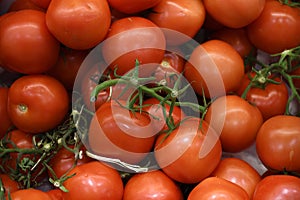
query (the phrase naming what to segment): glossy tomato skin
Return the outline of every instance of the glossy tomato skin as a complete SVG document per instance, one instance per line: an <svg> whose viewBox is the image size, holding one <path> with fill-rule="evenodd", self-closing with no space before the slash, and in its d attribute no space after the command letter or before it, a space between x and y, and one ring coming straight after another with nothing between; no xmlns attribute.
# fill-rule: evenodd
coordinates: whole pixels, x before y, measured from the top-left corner
<svg viewBox="0 0 300 200"><path fill-rule="evenodd" d="M144 173L136 174L132 177L129 180L126 184L124 190L123 200L170 200L168 199L177 200L183 200L183 195L179 187L175 184L176 183L160 170L157 170Z"/></svg>
<svg viewBox="0 0 300 200"><path fill-rule="evenodd" d="M68 47L74 49L81 49L81 50L93 48L102 41L105 37L108 31L111 21L111 16L109 8L107 1L89 0L75 0L71 2L69 0L68 2L57 0L51 0L46 13L46 22L47 26L52 34L63 44Z"/></svg>
<svg viewBox="0 0 300 200"><path fill-rule="evenodd" d="M248 195L245 190L244 190L239 186L233 183L222 178L216 177L210 177L205 179L196 186L191 192L188 197L188 200L204 200L211 199L242 200L250 200L250 199Z"/></svg>
<svg viewBox="0 0 300 200"><path fill-rule="evenodd" d="M222 178L238 185L244 189L247 193L250 199L252 199L253 194L257 184L261 179L261 177L259 173L250 164L245 161L238 158L231 157L233 158L226 158L222 159L216 169L212 172L211 176Z"/></svg>
<svg viewBox="0 0 300 200"><path fill-rule="evenodd" d="M243 1L227 1L226 5L223 2L215 0L203 0L203 2L208 13L216 20L227 27L234 28L240 28L244 27L254 21L259 16L263 9L265 4L265 0Z"/></svg>
<svg viewBox="0 0 300 200"><path fill-rule="evenodd" d="M8 132L9 128L13 126L11 120L7 111L8 93L8 88L6 87L0 87L0 117L1 115L0 122L1 126L0 127L0 139Z"/></svg>
<svg viewBox="0 0 300 200"><path fill-rule="evenodd" d="M64 182L64 186L70 191L63 193L63 200L80 200L83 198L91 200L96 200L100 199L107 200L121 200L123 193L123 183L121 178L119 174L115 169L111 168L106 165L102 163L97 161L93 161L76 167L69 172L70 175L76 173L76 175L69 179Z"/></svg>
<svg viewBox="0 0 300 200"><path fill-rule="evenodd" d="M52 189L46 192L48 195L49 195L52 200L63 200L63 191L60 189Z"/></svg>
<svg viewBox="0 0 300 200"><path fill-rule="evenodd" d="M109 5L113 8L123 13L128 14L135 14L148 9L158 4L161 0L149 0L145 1L135 0L125 0L127 1L121 0L108 0Z"/></svg>
<svg viewBox="0 0 300 200"><path fill-rule="evenodd" d="M168 46L169 45L178 45L183 43L189 40L194 37L201 28L204 22L206 12L202 1L176 0L161 0L159 4L152 8L150 14L146 17L162 28L173 30L174 32L165 31ZM177 34L177 32L182 34L183 35Z"/></svg>
<svg viewBox="0 0 300 200"><path fill-rule="evenodd" d="M200 119L191 117L183 121L180 126L173 131L166 138L163 134L158 137L155 146L155 157L163 172L176 181L189 184L200 182L211 174L218 164L220 160L222 151L220 142L214 130L204 121L201 122L201 128L199 128L200 123ZM208 145L204 146L205 138L211 142L209 149L205 149Z"/></svg>
<svg viewBox="0 0 300 200"><path fill-rule="evenodd" d="M40 133L55 128L58 124L62 122L66 115L68 111L69 107L69 99L67 91L61 83L52 77L47 75L27 75L17 79L10 87L8 94L8 112L13 124L21 130L32 133Z"/></svg>
<svg viewBox="0 0 300 200"><path fill-rule="evenodd" d="M255 141L256 136L259 129L263 122L262 116L258 108L250 104L245 100L238 96L234 95L229 95L217 98L210 106L204 118L214 129L219 131L223 151L230 152L239 152L251 146Z"/></svg>
<svg viewBox="0 0 300 200"><path fill-rule="evenodd" d="M299 8L293 8L287 5L285 5L275 0L267 1L263 10L260 16L252 23L247 27L248 36L250 40L257 48L270 54L273 54L281 52L286 49L292 48L298 46L300 43L300 38L297 36L300 35L300 28L299 30L300 22L300 12Z"/></svg>
<svg viewBox="0 0 300 200"><path fill-rule="evenodd" d="M300 162L299 158L300 154L300 118L295 116L278 115L271 118L264 122L257 134L256 143L256 147L257 153L259 157L262 162L266 167L274 170L283 171L300 171Z"/></svg>
<svg viewBox="0 0 300 200"><path fill-rule="evenodd" d="M210 40L205 42L194 49L189 59L186 63L184 69L184 75L191 84L197 94L202 95L204 90L206 97L215 97L223 95L227 93L235 91L239 86L244 74L244 63L241 57L237 51L229 44L221 40Z"/></svg>
<svg viewBox="0 0 300 200"><path fill-rule="evenodd" d="M3 186L5 190L4 193L5 191L5 196L6 196L11 193L16 191L19 190L19 186L17 181L13 180L8 174L0 174L0 178Z"/></svg>
<svg viewBox="0 0 300 200"><path fill-rule="evenodd" d="M254 193L253 200L262 200L260 199L267 200L288 199L295 200L300 198L300 179L297 177L292 176L288 175L270 175L261 180L257 185Z"/></svg>
<svg viewBox="0 0 300 200"><path fill-rule="evenodd" d="M42 73L50 69L57 61L59 54L60 44L56 39L49 31L45 23L45 12L29 9L25 9L8 15L3 19L1 20L0 27L0 47L1 51L0 58L0 62L4 67L23 74L33 74Z"/></svg>
<svg viewBox="0 0 300 200"><path fill-rule="evenodd" d="M25 200L29 198L29 196L31 200L42 200L40 199L47 200L52 200L48 194L47 193L37 189L29 188L31 189L24 189L16 191L12 193L11 194L11 199L14 200Z"/></svg>

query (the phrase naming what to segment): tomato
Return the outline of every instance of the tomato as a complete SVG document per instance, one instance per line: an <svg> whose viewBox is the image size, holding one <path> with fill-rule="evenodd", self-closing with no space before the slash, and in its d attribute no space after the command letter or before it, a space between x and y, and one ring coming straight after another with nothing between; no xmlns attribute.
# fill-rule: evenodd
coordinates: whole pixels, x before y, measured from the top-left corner
<svg viewBox="0 0 300 200"><path fill-rule="evenodd" d="M152 8L150 14L146 17L162 28L167 29L165 33L166 35L167 43L171 45L176 45L181 44L189 40L194 37L201 28L204 22L205 16L205 9L202 1L178 0L161 0L159 4ZM168 29L173 30L172 32L167 31Z"/></svg>
<svg viewBox="0 0 300 200"><path fill-rule="evenodd" d="M213 129L211 129L205 121L201 121L201 128L199 128L200 122L199 118L192 117L184 120L180 125L180 126L173 131L167 136L161 134L157 140L155 146L154 154L158 164L165 173L174 180L182 183L186 183L190 184L199 182L209 176L219 163L222 151L220 142L216 134ZM207 148L207 144L205 147L205 142L211 145L208 150L202 148Z"/></svg>
<svg viewBox="0 0 300 200"><path fill-rule="evenodd" d="M24 9L9 15L2 19L0 25L0 47L1 51L0 58L0 62L4 67L23 74L33 74L42 73L50 69L57 61L59 54L60 44L52 35L49 31L45 23L45 12L29 9Z"/></svg>
<svg viewBox="0 0 300 200"><path fill-rule="evenodd" d="M247 193L248 195L251 200L256 186L257 184L261 179L261 177L254 167L253 168L250 164L245 161L238 158L237 158L231 157L233 158L226 158L222 159L216 169L212 172L211 176L222 178L238 185L244 189Z"/></svg>
<svg viewBox="0 0 300 200"><path fill-rule="evenodd" d="M247 193L239 186L231 182L221 178L215 177L210 177L205 179L196 186L191 192L188 197L188 200L204 200L211 199L242 200L250 200Z"/></svg>
<svg viewBox="0 0 300 200"><path fill-rule="evenodd" d="M261 200L261 199L265 200L286 199L295 199L295 200L300 198L300 179L296 177L288 175L270 175L261 180L257 185L253 196L253 200Z"/></svg>
<svg viewBox="0 0 300 200"><path fill-rule="evenodd" d="M294 78L293 81L293 83L296 88L300 88L300 78ZM297 68L290 72L291 75L300 76L300 67L298 68Z"/></svg>
<svg viewBox="0 0 300 200"><path fill-rule="evenodd" d="M29 196L31 200L42 200L40 199L47 200L52 200L48 194L47 193L37 189L30 188L28 189L24 189L16 191L11 194L11 199L14 200L24 200L28 199Z"/></svg>
<svg viewBox="0 0 300 200"><path fill-rule="evenodd" d="M204 119L219 133L223 151L230 152L239 152L251 146L255 141L256 136L259 129L263 122L262 116L258 108L252 105L245 100L238 96L234 95L228 95L217 98L209 107L206 114Z"/></svg>
<svg viewBox="0 0 300 200"><path fill-rule="evenodd" d="M164 35L160 28L148 19L141 17L127 17L114 21L112 24L110 30L104 43L102 47L102 53L105 61L113 70L117 67L117 74L122 75L128 72L135 67L136 61L137 59L140 63L140 75L148 77L156 66L155 63L160 63L164 56L166 44Z"/></svg>
<svg viewBox="0 0 300 200"><path fill-rule="evenodd" d="M0 122L1 126L0 127L0 139L2 138L13 125L7 111L8 92L8 88L4 87L0 87L0 117L1 115Z"/></svg>
<svg viewBox="0 0 300 200"><path fill-rule="evenodd" d="M100 1L96 0L77 0L71 1L51 0L46 13L46 22L47 26L52 34L63 44L68 47L74 49L89 49L94 47L102 41L105 37L108 31L111 21L111 16L109 7L107 1L103 0Z"/></svg>
<svg viewBox="0 0 300 200"><path fill-rule="evenodd" d="M52 0L31 0L33 3L42 8L47 10L48 7L51 1Z"/></svg>
<svg viewBox="0 0 300 200"><path fill-rule="evenodd" d="M241 57L237 51L229 44L223 41L219 40L210 40L198 46L194 49L188 61L186 62L184 70L184 75L191 84L197 94L202 95L204 90L206 97L214 97L219 96L235 91L239 86L244 74L244 63Z"/></svg>
<svg viewBox="0 0 300 200"><path fill-rule="evenodd" d="M256 87L252 87L247 93L246 96L246 100L258 107L258 108L261 112L263 116L264 121L269 118L276 115L280 115L285 113L288 99L288 90L286 85L285 82L278 77L276 77L272 79L280 84L267 83L265 87L263 88ZM237 93L238 95L242 95L245 89L246 89L250 82L250 78L254 78L255 74L254 72L250 73L246 73L242 82L239 89L238 88Z"/></svg>
<svg viewBox="0 0 300 200"><path fill-rule="evenodd" d="M297 36L300 35L300 9L291 7L280 2L276 0L266 1L265 6L260 16L252 23L248 25L247 30L248 36L251 42L259 49L266 52L266 53L273 54L281 52L286 49L292 48L298 46L300 43L300 38Z"/></svg>
<svg viewBox="0 0 300 200"><path fill-rule="evenodd" d="M63 191L60 189L52 189L46 192L48 195L49 195L52 200L63 200Z"/></svg>
<svg viewBox="0 0 300 200"><path fill-rule="evenodd" d="M265 4L265 0L241 1L227 1L226 5L222 1L212 0L203 0L203 1L205 8L210 15L216 20L227 27L234 28L241 28L246 26L252 22L259 17L259 16L263 10Z"/></svg>
<svg viewBox="0 0 300 200"><path fill-rule="evenodd" d="M161 0L148 0L144 1L136 0L107 0L110 6L115 9L123 13L130 14L134 14L148 9L158 4Z"/></svg>
<svg viewBox="0 0 300 200"><path fill-rule="evenodd" d="M69 172L70 175L75 174L76 175L66 180L63 184L69 192L63 192L63 200L81 200L82 198L92 200L121 200L123 195L123 183L121 178L119 174L115 169L108 167L108 166L97 161L93 161L82 165L77 166Z"/></svg>
<svg viewBox="0 0 300 200"><path fill-rule="evenodd" d="M105 103L98 108L90 124L89 131L89 149L95 154L113 158L117 158L123 161L131 164L135 164L142 160L152 148L155 140L155 132L153 132L153 128L149 117L146 113L134 112L134 113L123 107L126 103L120 100L120 104L113 100Z"/></svg>
<svg viewBox="0 0 300 200"><path fill-rule="evenodd" d="M291 171L296 171L300 170L300 162L299 158L300 154L300 118L295 116L278 115L271 118L264 122L257 134L256 143L256 147L257 153L260 159L264 165L268 168L275 170L284 171L282 170Z"/></svg>
<svg viewBox="0 0 300 200"><path fill-rule="evenodd" d="M123 200L170 200L168 199L177 200L183 200L183 195L179 187L175 184L176 183L160 170L155 170L157 171L152 171L144 173L136 174L132 177L129 180L126 184L124 189L124 193Z"/></svg>
<svg viewBox="0 0 300 200"><path fill-rule="evenodd" d="M8 112L11 119L14 125L18 128L26 132L35 133L39 133L47 131L54 128L63 121L68 111L69 107L69 99L67 91L61 83L52 77L45 75L26 75L16 80L11 86L8 93Z"/></svg>
<svg viewBox="0 0 300 200"><path fill-rule="evenodd" d="M7 12L17 11L25 9L33 9L45 12L45 10L32 2L31 0L16 0L14 1L13 1L9 8Z"/></svg>
<svg viewBox="0 0 300 200"><path fill-rule="evenodd" d="M8 174L0 174L0 177L2 185L4 188L5 196L7 196L9 192L11 195L11 193L16 191L19 190L19 186L17 181L13 180Z"/></svg>

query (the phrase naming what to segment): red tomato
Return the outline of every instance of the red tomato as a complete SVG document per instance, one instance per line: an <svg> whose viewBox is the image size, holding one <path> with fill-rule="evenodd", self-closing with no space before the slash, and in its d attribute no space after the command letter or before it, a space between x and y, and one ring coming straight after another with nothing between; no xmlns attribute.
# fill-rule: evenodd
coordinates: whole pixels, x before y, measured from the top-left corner
<svg viewBox="0 0 300 200"><path fill-rule="evenodd" d="M8 92L8 88L4 87L0 87L0 117L1 115L0 122L1 126L0 127L0 139L6 134L10 127L14 126L13 125L10 118L8 113L7 110Z"/></svg>
<svg viewBox="0 0 300 200"><path fill-rule="evenodd" d="M293 81L294 85L296 88L300 88L300 78L294 78ZM291 75L300 76L300 67L292 71L291 71L290 75L291 73ZM299 63L300 65L300 60Z"/></svg>
<svg viewBox="0 0 300 200"><path fill-rule="evenodd" d="M42 200L40 199L47 200L52 200L50 196L47 193L37 189L30 188L28 189L24 189L16 191L11 194L11 199L14 200L28 200L26 199L30 198L30 200Z"/></svg>
<svg viewBox="0 0 300 200"><path fill-rule="evenodd" d="M17 0L13 1L9 8L7 12L17 11L25 9L32 9L41 11L45 12L45 10L34 3L30 0Z"/></svg>
<svg viewBox="0 0 300 200"><path fill-rule="evenodd" d="M52 34L63 44L68 47L74 49L87 49L95 47L98 44L104 39L108 31L111 21L111 16L109 7L107 1L103 0L100 1L96 0L73 0L72 2L68 1L55 0L51 0L48 8L46 14L46 22L47 26Z"/></svg>
<svg viewBox="0 0 300 200"><path fill-rule="evenodd" d="M148 18L160 27L163 28L173 30L169 32L170 31L165 30L166 38L168 44L172 45L176 45L181 44L189 40L195 36L202 26L204 22L205 16L205 9L202 1L178 0L161 0L159 4L152 8Z"/></svg>
<svg viewBox="0 0 300 200"><path fill-rule="evenodd" d="M250 164L245 161L238 158L224 158L223 161L222 159L216 169L212 172L211 176L222 178L238 185L244 189L247 193L248 195L251 200L256 186L257 184L261 179L261 177L257 171Z"/></svg>
<svg viewBox="0 0 300 200"><path fill-rule="evenodd" d="M257 185L253 196L253 200L273 200L277 199L288 200L293 200L300 199L300 179L296 177L287 175L270 175L261 180Z"/></svg>
<svg viewBox="0 0 300 200"><path fill-rule="evenodd" d="M33 3L42 8L47 10L48 7L51 1L52 0L31 0Z"/></svg>
<svg viewBox="0 0 300 200"><path fill-rule="evenodd" d="M80 200L84 199L93 200L121 200L123 195L123 183L121 178L119 174L116 170L105 165L98 161L94 161L76 167L69 172L70 175L75 173L76 175L68 179L64 183L64 185L69 192L63 192L63 200Z"/></svg>
<svg viewBox="0 0 300 200"><path fill-rule="evenodd" d="M299 161L300 153L300 118L295 116L278 115L271 118L264 122L257 134L256 143L256 147L257 153L260 159L265 166L271 169L282 171L284 170L289 171L300 171L300 159Z"/></svg>
<svg viewBox="0 0 300 200"><path fill-rule="evenodd" d="M48 191L47 192L47 193L50 197L52 200L63 200L63 191L60 189L52 189Z"/></svg>
<svg viewBox="0 0 300 200"><path fill-rule="evenodd" d="M39 133L47 131L54 128L63 121L68 111L69 105L69 100L67 91L61 83L55 79L49 76L45 75L26 75L16 80L11 86L8 93L8 112L11 119L14 125L18 128L24 131L32 133Z"/></svg>
<svg viewBox="0 0 300 200"><path fill-rule="evenodd" d="M185 65L184 71L184 75L191 84L197 94L202 95L204 90L206 97L214 97L219 96L235 91L239 86L244 74L244 63L241 57L237 51L229 44L223 41L219 40L210 40L205 42L194 49L188 61Z"/></svg>
<svg viewBox="0 0 300 200"><path fill-rule="evenodd" d="M220 160L222 151L220 142L217 137L216 133L208 125L205 121L201 121L201 128L199 128L201 119L192 117L193 118L188 118L181 123L179 127L172 131L170 135L166 136L162 133L157 140L155 146L155 157L159 165L166 174L174 180L183 183L196 183L208 177L216 167ZM205 147L205 141L211 145L209 150L202 148L207 148L207 144Z"/></svg>
<svg viewBox="0 0 300 200"><path fill-rule="evenodd" d="M128 14L134 14L148 9L154 6L160 2L161 0L122 0L107 0L110 6L115 9L121 12Z"/></svg>
<svg viewBox="0 0 300 200"><path fill-rule="evenodd" d="M286 49L292 48L298 46L300 43L300 38L298 37L300 34L300 9L295 7L295 8L282 4L280 1L274 0L270 1L267 1L263 10L260 16L252 23L247 27L248 36L250 40L257 48L270 54L273 54L281 52Z"/></svg>
<svg viewBox="0 0 300 200"><path fill-rule="evenodd" d="M244 190L239 186L231 182L221 178L217 177L210 177L205 179L196 186L191 192L188 197L188 200L203 200L214 199L235 200L250 200L249 196L248 195L245 190Z"/></svg>
<svg viewBox="0 0 300 200"><path fill-rule="evenodd" d="M206 114L204 119L219 133L223 151L230 152L239 152L251 146L255 141L256 136L259 129L263 122L262 116L258 108L252 105L245 100L238 96L234 95L229 95L217 98L209 107Z"/></svg>
<svg viewBox="0 0 300 200"><path fill-rule="evenodd" d="M286 85L284 81L277 77L278 78L274 78L275 81L280 83L279 84L267 83L265 87L266 88L253 87L247 92L246 99L248 101L254 105L258 107L258 108L261 112L263 116L264 121L269 118L276 115L280 115L285 113L288 99L288 90ZM250 82L250 80L249 75L252 79L255 75L255 73L246 73L242 82L239 89L238 88L237 93L238 95L242 95L245 89L246 89Z"/></svg>
<svg viewBox="0 0 300 200"><path fill-rule="evenodd" d="M52 35L49 31L45 23L45 12L29 9L24 9L9 15L2 19L0 25L0 47L1 51L0 58L0 63L7 68L20 73L29 74L43 73L51 68L57 61L59 54L60 44Z"/></svg>
<svg viewBox="0 0 300 200"><path fill-rule="evenodd" d="M154 171L138 174L136 174L132 177L129 180L126 184L124 190L123 200L171 200L169 199L176 200L183 200L183 195L179 187L175 183L174 181L161 171L157 170L158 171Z"/></svg>
<svg viewBox="0 0 300 200"><path fill-rule="evenodd" d="M203 2L208 13L216 20L222 24L228 27L233 28L240 28L244 27L252 22L259 17L263 9L265 4L265 0L255 0L249 1L245 0L243 1L239 1L231 0L226 2L226 4L225 5L222 1L214 0L203 0Z"/></svg>
<svg viewBox="0 0 300 200"><path fill-rule="evenodd" d="M19 186L17 181L13 180L8 174L0 174L0 178L5 191L3 192L5 192L5 196L9 195L8 194L8 193L12 194L11 193L16 191L19 190Z"/></svg>
<svg viewBox="0 0 300 200"><path fill-rule="evenodd" d="M162 31L155 24L149 20L145 18L139 17L127 17L114 21L112 24L106 40L103 45L102 50L103 55L104 59L109 66L113 69L117 68L117 74L122 75L134 68L137 60L140 62L140 75L148 77L156 66L155 64L161 62L164 56L166 44L164 35Z"/></svg>

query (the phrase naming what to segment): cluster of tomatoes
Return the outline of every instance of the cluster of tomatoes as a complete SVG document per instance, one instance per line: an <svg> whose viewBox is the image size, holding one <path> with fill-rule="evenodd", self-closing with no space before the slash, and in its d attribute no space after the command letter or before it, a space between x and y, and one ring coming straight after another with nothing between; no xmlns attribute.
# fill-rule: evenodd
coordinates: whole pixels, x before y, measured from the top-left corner
<svg viewBox="0 0 300 200"><path fill-rule="evenodd" d="M300 199L300 5L299 1L285 0L221 1L207 0L16 0L11 2L0 0L0 5L10 5L0 15L0 193L1 199L14 199L73 200L90 199L128 200L141 199L171 200L220 199L248 200ZM248 149L255 146L257 157L267 170L261 174L252 164L234 155ZM224 157L225 153L230 153L234 157Z"/></svg>

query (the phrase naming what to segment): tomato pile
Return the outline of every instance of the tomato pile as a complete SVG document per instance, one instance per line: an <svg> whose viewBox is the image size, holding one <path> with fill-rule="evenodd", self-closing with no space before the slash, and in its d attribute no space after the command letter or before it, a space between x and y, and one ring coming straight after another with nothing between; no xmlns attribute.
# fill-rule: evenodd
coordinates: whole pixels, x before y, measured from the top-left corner
<svg viewBox="0 0 300 200"><path fill-rule="evenodd" d="M18 0L12 1L0 0L0 198L7 199L80 200L84 199L131 200L139 199L166 200L196 200L212 199L251 200L300 199L300 3L296 0L269 0L237 1L196 0ZM256 160L265 168L262 172L250 161L237 156L253 148Z"/></svg>

